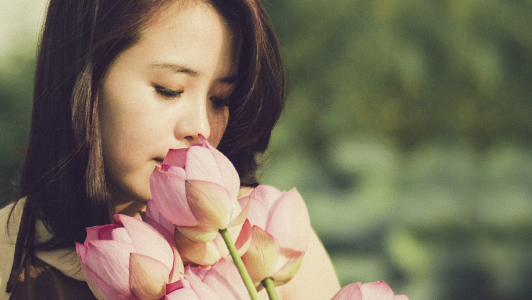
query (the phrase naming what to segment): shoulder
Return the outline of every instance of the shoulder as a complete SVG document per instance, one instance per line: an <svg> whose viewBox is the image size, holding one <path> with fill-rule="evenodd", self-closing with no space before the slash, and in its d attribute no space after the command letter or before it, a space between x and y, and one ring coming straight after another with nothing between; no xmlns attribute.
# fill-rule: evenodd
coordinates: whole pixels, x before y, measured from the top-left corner
<svg viewBox="0 0 532 300"><path fill-rule="evenodd" d="M8 205L0 210L0 256L3 261L0 265L0 300L9 298L9 294L5 293L6 285L10 275L16 240L24 203L22 199L15 207L12 214L13 204Z"/></svg>
<svg viewBox="0 0 532 300"><path fill-rule="evenodd" d="M24 203L24 199L21 199L15 207L14 203L9 204L1 209L0 210L0 226L3 228L0 231L0 244L3 245L6 243L12 243L14 244L20 223L20 217L21 219Z"/></svg>
<svg viewBox="0 0 532 300"><path fill-rule="evenodd" d="M303 299L307 300L316 299L316 300L331 299L341 287L331 261L324 247L316 234L312 231L309 247L305 254L303 262L300 269L292 280L283 286L278 288L278 292L282 299L289 300Z"/></svg>
<svg viewBox="0 0 532 300"><path fill-rule="evenodd" d="M67 276L63 273L52 266L44 262L33 255L29 255L25 259L20 273L14 285L10 299L41 300L65 300L69 299L86 300L94 300L96 299L86 282L77 280Z"/></svg>
<svg viewBox="0 0 532 300"><path fill-rule="evenodd" d="M23 198L16 205L12 204L5 207L0 210L0 256L3 260L0 266L0 300L8 299L10 295L5 293L6 287L11 271L17 236L24 207L25 202ZM83 282L84 278L81 271L75 248L70 248L60 249L52 251L36 251L34 260L38 262L43 266L43 270L49 270L43 273L47 276L40 276L40 280L34 282L35 284L42 283L48 284L49 280L54 279L54 283L59 278L61 282L65 282L69 281L76 282L73 286L79 285L84 286ZM45 228L41 221L37 221L36 226L36 234L38 239L45 240L51 235ZM68 279L60 279L64 277ZM55 276L48 276L51 274Z"/></svg>

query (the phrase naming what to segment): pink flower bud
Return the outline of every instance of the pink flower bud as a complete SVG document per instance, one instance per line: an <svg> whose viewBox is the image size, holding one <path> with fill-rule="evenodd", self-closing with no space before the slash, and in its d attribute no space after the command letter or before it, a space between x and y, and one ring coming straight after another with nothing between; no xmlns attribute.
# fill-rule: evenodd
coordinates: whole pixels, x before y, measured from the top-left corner
<svg viewBox="0 0 532 300"><path fill-rule="evenodd" d="M215 238L206 242L199 242L191 239L184 235L181 230L177 230L175 225L171 224L158 210L153 201L149 201L147 205L146 214L146 221L161 233L168 240L170 244L175 246L179 253L185 264L190 263L197 265L204 266L212 265L221 259L231 257L221 235L217 233ZM239 255L243 255L249 246L251 238L251 225L247 220L242 224L236 225L227 229L233 241L235 241L235 246Z"/></svg>
<svg viewBox="0 0 532 300"><path fill-rule="evenodd" d="M181 233L193 241L204 242L212 240L216 237L218 230L242 224L246 217L246 211L241 208L237 200L240 184L238 173L227 157L210 145L204 138L200 136L200 143L184 149L174 149L169 151L163 162L162 166L155 169L150 178L150 186L154 204L160 212L168 221L177 226Z"/></svg>
<svg viewBox="0 0 532 300"><path fill-rule="evenodd" d="M251 242L247 252L241 257L253 281L258 285L263 279L272 278L276 286L281 285L291 280L298 270L302 262L304 253L308 247L311 228L307 208L299 193L294 189L288 192L283 192L271 186L260 185L248 196L251 203L248 219L253 226ZM241 199L242 203L247 199Z"/></svg>
<svg viewBox="0 0 532 300"><path fill-rule="evenodd" d="M346 286L339 291L331 300L408 300L408 297L405 295L395 295L391 288L383 281L378 282L373 282L361 284L360 282L353 283Z"/></svg>
<svg viewBox="0 0 532 300"><path fill-rule="evenodd" d="M76 248L80 261L81 267L90 288L98 299L159 299L166 294L165 287L167 283L175 281L182 277L184 269L180 256L161 235L150 225L140 220L124 215L114 215L116 224L92 227L87 229L87 238L83 244L76 243Z"/></svg>
<svg viewBox="0 0 532 300"><path fill-rule="evenodd" d="M187 279L194 277L200 280L215 292L220 299L233 299L237 300L244 299L251 299L246 288L235 265L231 260L221 259L207 270L207 269L200 267L193 267L189 265L185 268L185 275Z"/></svg>
<svg viewBox="0 0 532 300"><path fill-rule="evenodd" d="M183 278L179 281L172 284L167 285L168 294L165 296L164 300L222 300L212 289L205 284L199 279L194 277L185 276L185 278Z"/></svg>

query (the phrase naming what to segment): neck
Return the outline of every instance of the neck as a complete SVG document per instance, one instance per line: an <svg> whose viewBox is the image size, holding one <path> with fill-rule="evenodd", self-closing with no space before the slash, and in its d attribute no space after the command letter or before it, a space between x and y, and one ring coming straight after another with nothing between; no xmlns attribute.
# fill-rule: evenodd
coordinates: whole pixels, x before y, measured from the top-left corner
<svg viewBox="0 0 532 300"><path fill-rule="evenodd" d="M135 217L136 218L141 219L140 211L145 211L146 203L143 201L133 199L124 194L120 192L115 188L111 186L109 189L109 194L114 206L114 214L121 214Z"/></svg>
<svg viewBox="0 0 532 300"><path fill-rule="evenodd" d="M130 201L126 203L122 203L115 206L115 213L118 214L122 214L135 217L136 218L141 219L141 217L140 212L145 210L146 205L144 203L140 203L135 201Z"/></svg>

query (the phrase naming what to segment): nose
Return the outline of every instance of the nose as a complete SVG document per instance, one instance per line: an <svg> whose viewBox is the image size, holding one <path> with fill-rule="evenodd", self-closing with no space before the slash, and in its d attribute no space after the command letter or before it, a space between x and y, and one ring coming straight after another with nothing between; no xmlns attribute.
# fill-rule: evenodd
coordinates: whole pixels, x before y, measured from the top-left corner
<svg viewBox="0 0 532 300"><path fill-rule="evenodd" d="M188 108L181 112L183 114L183 118L178 118L181 120L175 125L174 132L175 137L179 140L185 141L189 146L199 142L198 137L200 134L207 139L209 138L211 129L209 114L207 107L207 101L203 99L204 100L199 101L196 99L189 102Z"/></svg>

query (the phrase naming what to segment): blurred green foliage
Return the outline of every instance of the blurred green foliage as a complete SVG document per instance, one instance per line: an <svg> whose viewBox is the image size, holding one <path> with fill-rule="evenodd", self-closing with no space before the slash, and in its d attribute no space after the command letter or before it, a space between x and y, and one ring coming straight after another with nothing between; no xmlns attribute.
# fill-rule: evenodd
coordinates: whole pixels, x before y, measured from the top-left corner
<svg viewBox="0 0 532 300"><path fill-rule="evenodd" d="M31 111L33 88L33 81L35 64L34 57L25 55L20 55L13 51L0 61L0 207L12 199L20 170L24 148L28 137L31 117Z"/></svg>
<svg viewBox="0 0 532 300"><path fill-rule="evenodd" d="M532 291L532 72L532 1L528 0L264 0L281 42L289 75L289 91L286 109L273 135L268 162L264 170L263 182L286 190L297 187L307 202L313 225L331 254L342 284L384 280L398 293L405 293L412 299L528 299ZM20 149L25 143L29 127L33 57L12 52L0 65L0 196L6 203L20 164Z"/></svg>
<svg viewBox="0 0 532 300"><path fill-rule="evenodd" d="M408 148L420 142L440 138L459 138L482 148L501 138L512 138L528 144L532 131L530 96L532 92L532 20L532 5L531 1L432 0L356 0L310 1L306 0L278 1L270 0L269 8L284 48L290 74L290 103L286 114L287 122L303 135L319 137L306 142L316 146L333 133L350 136L365 130L391 139L402 148Z"/></svg>
<svg viewBox="0 0 532 300"><path fill-rule="evenodd" d="M264 173L264 182L286 189L297 187L307 201L314 226L330 253L343 285L356 281L386 280L396 292L409 294L410 299L528 299L532 291L532 24L532 1L430 0L343 0L321 1L295 0L268 0L267 8L279 35L286 57L290 86L287 107L273 137L269 163Z"/></svg>

